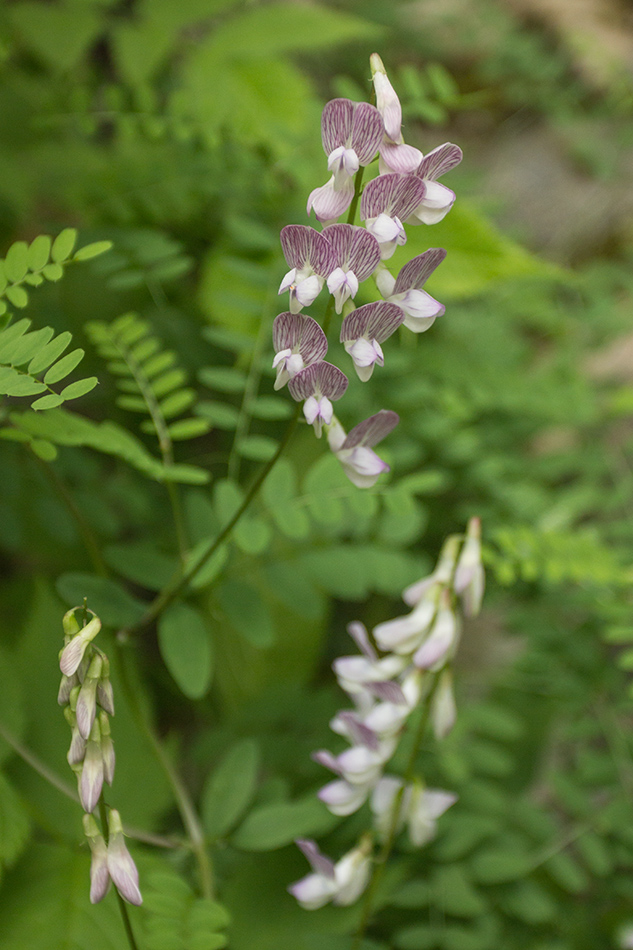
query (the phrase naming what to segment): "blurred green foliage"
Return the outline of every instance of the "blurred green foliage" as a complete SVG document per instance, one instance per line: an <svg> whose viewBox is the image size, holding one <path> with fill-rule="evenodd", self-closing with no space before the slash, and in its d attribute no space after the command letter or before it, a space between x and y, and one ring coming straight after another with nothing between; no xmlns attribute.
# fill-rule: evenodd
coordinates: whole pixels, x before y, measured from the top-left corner
<svg viewBox="0 0 633 950"><path fill-rule="evenodd" d="M91 907L78 808L40 774L46 769L65 782L66 727L55 703L62 613L85 597L105 623L104 650L113 653L115 629L134 624L182 564L191 563L237 511L259 466L275 453L293 411L287 397L272 391L270 330L284 264L277 236L283 224L305 222L305 195L325 178L318 122L324 100L336 94L368 99L368 54L378 48L402 97L409 141L427 149L462 134L473 152L450 178L459 200L444 223L412 232L406 257L441 244L449 253L428 288L449 306L428 334L390 339L386 363L366 387L351 379L342 415L347 427L384 406L402 417L385 451L393 474L369 492L356 490L312 435L301 430L236 529L150 631L131 649L136 694L192 791L213 855L219 904L201 897L192 857L183 849L134 844L147 901L134 920L142 946L246 950L347 950L358 907L303 912L284 889L306 869L290 842L297 836L326 835L324 849L341 854L363 826L364 812L340 824L313 796L324 776L309 754L326 741L328 720L340 703L327 664L349 648L342 630L354 616L370 625L398 613L400 591L429 569L444 536L478 513L483 520L490 583L484 616L465 630L458 680L459 724L444 745L424 747L420 765L428 782L457 790L461 801L441 820L439 838L418 854L403 847L382 885L381 910L363 950L587 950L617 946L617 932L633 918L633 788L631 718L632 384L612 345L629 335L632 296L630 232L617 231L571 271L526 250L496 227L479 195L478 153L517 114L556 131L585 175L617 181L633 93L626 76L597 91L577 67L569 48L536 21L522 22L502 0L437 4L238 2L234 0L15 0L0 9L0 107L4 130L0 148L1 319L0 344L0 950L120 947L123 937L113 898ZM168 781L121 688L122 671L115 666L117 775L112 797L134 835L160 834L176 845L182 832Z"/></svg>

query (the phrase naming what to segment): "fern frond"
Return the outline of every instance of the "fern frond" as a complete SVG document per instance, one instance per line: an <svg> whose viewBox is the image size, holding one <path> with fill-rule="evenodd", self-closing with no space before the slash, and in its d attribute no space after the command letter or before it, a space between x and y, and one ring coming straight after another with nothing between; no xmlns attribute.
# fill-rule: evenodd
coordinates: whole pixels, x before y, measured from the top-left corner
<svg viewBox="0 0 633 950"><path fill-rule="evenodd" d="M187 378L186 372L176 364L174 352L163 350L161 341L151 334L150 323L134 313L126 313L109 324L94 320L86 325L87 332L103 358L107 361L108 370L114 376L120 393L117 403L121 408L148 416L140 425L141 430L155 433L166 464L172 461L172 441L197 437L206 433L210 427L208 420L190 417L176 420L195 402L196 392L185 385Z"/></svg>
<svg viewBox="0 0 633 950"><path fill-rule="evenodd" d="M79 249L73 253L77 238L77 231L72 228L65 228L54 240L47 235L39 235L29 245L24 241L18 241L10 246L4 259L0 259L0 316L7 312L7 302L17 308L22 309L27 306L29 298L25 284L31 287L36 287L47 281L55 282L63 277L65 267L70 263L88 260L109 250L113 246L110 241L94 242Z"/></svg>
<svg viewBox="0 0 633 950"><path fill-rule="evenodd" d="M78 348L62 356L73 337L67 330L55 337L51 327L30 331L31 320L24 318L0 330L0 396L18 397L37 396L30 408L37 410L55 408L70 400L89 393L98 383L96 376L80 379L68 384L59 392L52 387L63 380L78 366L84 355L84 349Z"/></svg>

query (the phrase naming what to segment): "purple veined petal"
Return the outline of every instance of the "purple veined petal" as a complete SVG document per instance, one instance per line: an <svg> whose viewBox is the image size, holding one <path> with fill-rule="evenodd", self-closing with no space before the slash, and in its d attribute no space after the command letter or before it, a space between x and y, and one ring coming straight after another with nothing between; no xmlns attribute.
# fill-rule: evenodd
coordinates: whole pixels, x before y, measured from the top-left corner
<svg viewBox="0 0 633 950"><path fill-rule="evenodd" d="M415 172L417 176L425 180L435 180L454 168L460 163L463 157L462 151L458 146L451 143L444 143L431 151L424 157Z"/></svg>
<svg viewBox="0 0 633 950"><path fill-rule="evenodd" d="M361 199L361 220L374 218L383 213L387 214L391 217L396 216L403 220L409 217L421 203L426 193L426 185L421 179L414 175L389 174L381 176L369 182L363 192Z"/></svg>
<svg viewBox="0 0 633 950"><path fill-rule="evenodd" d="M369 639L369 635L365 626L361 621L352 621L347 626L347 631L365 657L372 661L378 661L378 656Z"/></svg>
<svg viewBox="0 0 633 950"><path fill-rule="evenodd" d="M361 165L366 166L374 159L384 134L384 126L382 116L377 108L365 102L354 103L350 145L356 153Z"/></svg>
<svg viewBox="0 0 633 950"><path fill-rule="evenodd" d="M327 750L318 750L311 754L311 757L314 761L337 774L341 775L342 771L337 758L332 753Z"/></svg>
<svg viewBox="0 0 633 950"><path fill-rule="evenodd" d="M289 312L285 312L278 315L273 322L273 345L276 352L289 348L293 351L300 354L306 366L321 360L327 351L327 338L317 321L310 317Z"/></svg>
<svg viewBox="0 0 633 950"><path fill-rule="evenodd" d="M399 684L393 681L378 681L367 685L374 696L384 702L399 704L406 704L406 698Z"/></svg>
<svg viewBox="0 0 633 950"><path fill-rule="evenodd" d="M432 248L417 256L403 266L396 279L392 294L398 294L413 288L421 289L428 278L446 257L446 250L441 248Z"/></svg>
<svg viewBox="0 0 633 950"><path fill-rule="evenodd" d="M345 393L348 383L347 377L335 366L325 361L320 360L307 367L291 379L288 384L291 395L296 400L307 399L313 396L325 396L331 400L337 400Z"/></svg>
<svg viewBox="0 0 633 950"><path fill-rule="evenodd" d="M359 488L371 488L376 482L380 474L390 471L390 466L371 449L361 446L350 449L343 449L336 453L345 474L354 485ZM360 368L355 364L359 378L363 381L369 378L373 369L373 363L368 371Z"/></svg>
<svg viewBox="0 0 633 950"><path fill-rule="evenodd" d="M350 207L354 196L354 183L352 178L346 179L340 187L335 188L335 175L326 184L315 189L310 193L307 203L307 215L314 209L315 215L320 222L333 222Z"/></svg>
<svg viewBox="0 0 633 950"><path fill-rule="evenodd" d="M380 145L380 159L379 170L381 175L392 173L407 174L414 174L423 160L422 152L418 149L404 143L394 143L386 141Z"/></svg>
<svg viewBox="0 0 633 950"><path fill-rule="evenodd" d="M293 268L301 269L308 265L317 276L326 277L334 265L331 245L322 233L308 226L300 225L287 225L281 230L280 237L282 249L288 265Z"/></svg>
<svg viewBox="0 0 633 950"><path fill-rule="evenodd" d="M398 414L389 410L380 410L379 412L355 426L346 437L343 447L348 448L359 446L373 447L390 433L399 422Z"/></svg>
<svg viewBox="0 0 633 950"><path fill-rule="evenodd" d="M379 343L385 342L404 321L404 315L400 307L392 303L379 301L361 306L353 311L343 320L340 333L340 342L344 343L357 340L362 337L368 340L375 340ZM345 447L349 447L347 440Z"/></svg>
<svg viewBox="0 0 633 950"><path fill-rule="evenodd" d="M344 780L334 780L318 791L317 796L328 808L332 813L338 816L347 816L357 811L367 799L371 786L354 786Z"/></svg>
<svg viewBox="0 0 633 950"><path fill-rule="evenodd" d="M334 250L336 261L336 266L341 268L345 271L352 270L360 283L373 273L380 261L380 248L375 238L364 228L348 224L341 223L327 226L322 233L330 242Z"/></svg>
<svg viewBox="0 0 633 950"><path fill-rule="evenodd" d="M329 858L321 853L318 847L314 841L310 839L296 839L295 843L302 852L316 873L334 880L334 862Z"/></svg>
<svg viewBox="0 0 633 950"><path fill-rule="evenodd" d="M344 146L350 137L352 131L354 112L354 104L350 99L339 98L328 101L323 110L321 124L323 149L328 157L338 146Z"/></svg>
<svg viewBox="0 0 633 950"><path fill-rule="evenodd" d="M343 728L345 736L355 745L362 745L374 751L378 750L379 746L379 742L378 737L372 729L362 723L354 713L349 711L342 711L336 716L334 721L339 721ZM339 731L331 725L333 731Z"/></svg>

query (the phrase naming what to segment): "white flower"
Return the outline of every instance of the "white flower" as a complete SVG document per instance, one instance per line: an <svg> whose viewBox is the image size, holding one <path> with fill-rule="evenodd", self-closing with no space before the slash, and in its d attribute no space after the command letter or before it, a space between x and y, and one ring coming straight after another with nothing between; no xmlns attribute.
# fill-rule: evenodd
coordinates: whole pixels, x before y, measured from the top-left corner
<svg viewBox="0 0 633 950"><path fill-rule="evenodd" d="M401 794L397 829L407 825L409 836L413 845L419 847L435 837L437 820L458 799L455 794L441 790L424 788L418 781L404 787L403 780L392 776L384 776L377 785L371 797L371 807L374 817L376 828L383 837L387 834L393 820L393 811L396 795Z"/></svg>
<svg viewBox="0 0 633 950"><path fill-rule="evenodd" d="M308 875L290 886L288 890L306 910L318 909L330 901L339 906L349 905L355 902L365 889L370 876L370 839L362 840L358 846L347 853L335 864L320 852L315 842L307 839L298 839L296 843L312 866L314 873Z"/></svg>

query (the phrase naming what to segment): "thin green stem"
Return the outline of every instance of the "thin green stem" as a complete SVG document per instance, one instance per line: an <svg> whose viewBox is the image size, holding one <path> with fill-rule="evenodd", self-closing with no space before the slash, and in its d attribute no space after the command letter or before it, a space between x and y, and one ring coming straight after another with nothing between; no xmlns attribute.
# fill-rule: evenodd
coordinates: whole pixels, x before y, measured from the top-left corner
<svg viewBox="0 0 633 950"><path fill-rule="evenodd" d="M139 950L133 931L126 904L115 885L115 892L126 936L131 950ZM107 846L109 839L109 835L106 808L102 794L99 798L99 811L104 839Z"/></svg>
<svg viewBox="0 0 633 950"><path fill-rule="evenodd" d="M129 668L131 659L129 650L122 647L121 643L117 644L121 684L131 711L139 730L144 733L150 744L155 755L165 774L174 794L175 801L193 853L197 861L202 895L212 899L214 895L212 866L207 850L201 823L189 793L173 764L143 712L132 683L132 675Z"/></svg>
<svg viewBox="0 0 633 950"><path fill-rule="evenodd" d="M374 903L377 890L384 874L386 864L393 849L398 829L402 800L406 787L414 779L417 759L428 723L434 696L439 682L440 673L435 673L433 682L425 697L404 776L402 785L395 796L392 808L389 825L382 849L374 865L372 876L365 895L360 922L351 946L351 950L359 950L368 925L374 912Z"/></svg>
<svg viewBox="0 0 633 950"><path fill-rule="evenodd" d="M169 604L173 602L221 546L230 536L233 530L258 493L266 478L287 446L293 434L299 418L300 406L298 404L284 436L275 453L263 467L246 494L242 503L232 517L218 534L189 564L185 571L176 576L173 580L154 600L139 623L126 630L122 630L120 635L122 640L152 624Z"/></svg>
<svg viewBox="0 0 633 950"><path fill-rule="evenodd" d="M49 479L55 490L63 502L76 525L89 557L96 573L102 576L108 575L108 569L103 558L97 541L88 522L77 505L71 493L52 465L33 453L31 454L45 475Z"/></svg>
<svg viewBox="0 0 633 950"><path fill-rule="evenodd" d="M355 219L357 207L361 193L361 189L364 172L364 167L360 166L358 171L355 176L354 185L355 190L353 199L348 211L346 224L353 224Z"/></svg>
<svg viewBox="0 0 633 950"><path fill-rule="evenodd" d="M270 287L264 305L258 333L252 357L245 389L241 403L234 437L229 457L228 468L229 478L238 481L240 472L240 455L238 449L240 442L247 434L250 415L249 406L257 392L261 375L261 355L263 351L265 341L269 336L269 326L267 318L270 296Z"/></svg>

